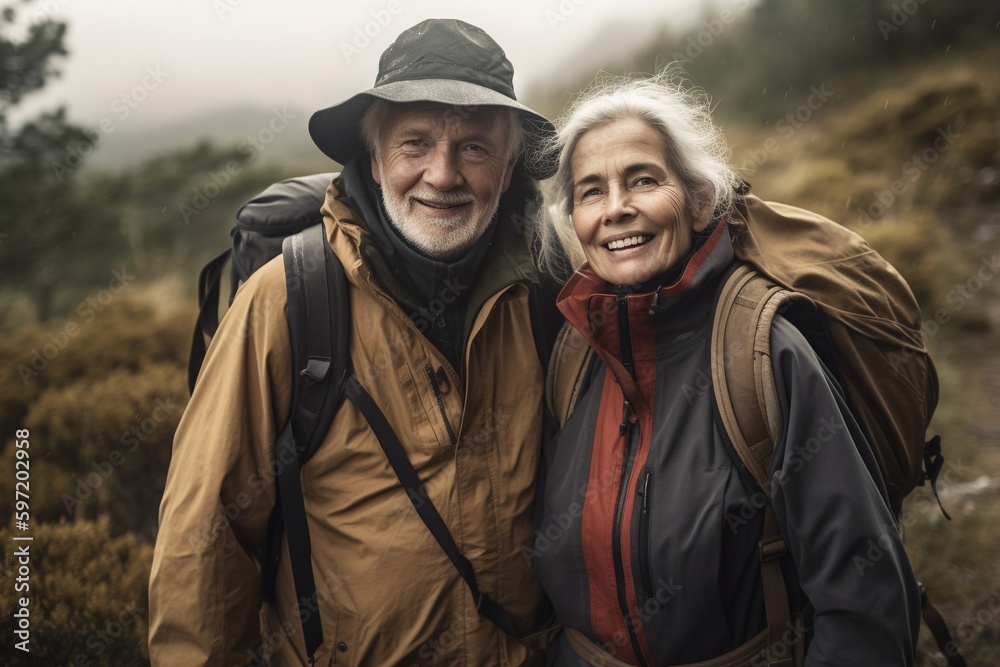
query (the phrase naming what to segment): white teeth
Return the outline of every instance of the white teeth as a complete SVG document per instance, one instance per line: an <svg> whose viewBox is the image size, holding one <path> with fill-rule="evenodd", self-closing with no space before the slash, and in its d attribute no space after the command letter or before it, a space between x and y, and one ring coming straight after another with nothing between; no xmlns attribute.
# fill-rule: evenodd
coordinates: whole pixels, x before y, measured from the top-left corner
<svg viewBox="0 0 1000 667"><path fill-rule="evenodd" d="M639 235L628 238L620 239L606 244L606 247L610 250L615 250L643 244L651 240L652 236L646 235Z"/></svg>

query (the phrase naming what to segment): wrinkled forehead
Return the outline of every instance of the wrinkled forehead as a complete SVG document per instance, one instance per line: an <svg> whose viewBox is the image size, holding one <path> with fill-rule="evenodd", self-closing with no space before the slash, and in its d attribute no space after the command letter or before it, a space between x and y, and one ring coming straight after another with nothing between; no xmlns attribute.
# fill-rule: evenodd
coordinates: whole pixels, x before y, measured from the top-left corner
<svg viewBox="0 0 1000 667"><path fill-rule="evenodd" d="M455 105L432 102L392 103L383 124L383 131L388 134L407 129L422 129L433 132L458 132L493 133L497 131L501 108L492 106L476 105Z"/></svg>
<svg viewBox="0 0 1000 667"><path fill-rule="evenodd" d="M644 164L652 162L663 162L669 169L674 170L673 161L666 138L658 128L643 120L633 117L625 117L600 124L581 133L572 148L569 163L571 177L576 181L587 171L599 168L623 171L630 164L637 161Z"/></svg>

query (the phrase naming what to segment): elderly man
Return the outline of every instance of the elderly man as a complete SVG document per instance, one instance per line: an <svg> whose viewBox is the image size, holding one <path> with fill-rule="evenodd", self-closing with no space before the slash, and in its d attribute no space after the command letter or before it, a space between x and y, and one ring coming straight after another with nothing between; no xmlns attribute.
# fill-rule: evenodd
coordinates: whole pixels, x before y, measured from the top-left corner
<svg viewBox="0 0 1000 667"><path fill-rule="evenodd" d="M525 158L553 131L549 122L514 99L511 65L498 45L483 30L456 20L428 20L404 32L382 56L375 87L312 116L309 133L322 151L345 166L329 187L322 210L328 241L347 274L352 328L349 350L354 375L382 410L424 486L427 498L408 498L368 423L352 402L341 405L321 446L300 472L316 595L298 605L288 547L283 544L275 583L276 599L258 614L259 582L257 555L275 500L272 468L275 436L289 416L292 382L284 275L280 258L261 268L244 284L220 328L175 439L150 583L150 653L154 665L334 664L363 665L518 665L538 662L533 634L545 629L549 608L523 554L533 541L532 506L542 424L542 366L532 334L529 286L534 276L529 223L537 205L537 180L549 174ZM473 595L455 566L413 508L429 500L436 508L483 591L510 622L505 633ZM319 613L323 643L311 648L302 630Z"/></svg>

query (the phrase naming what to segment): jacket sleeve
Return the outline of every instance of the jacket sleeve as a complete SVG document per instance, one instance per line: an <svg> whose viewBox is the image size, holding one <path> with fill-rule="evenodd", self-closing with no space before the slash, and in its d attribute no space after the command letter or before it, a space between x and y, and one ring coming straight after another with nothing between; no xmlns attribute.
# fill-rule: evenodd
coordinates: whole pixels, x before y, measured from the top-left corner
<svg viewBox="0 0 1000 667"><path fill-rule="evenodd" d="M909 665L913 662L920 617L919 591L890 509L874 455L846 405L836 381L832 380L806 341L790 323L778 317L772 331L772 365L785 417L784 433L776 455L772 481L773 506L803 590L814 608L813 634L804 663L809 667L852 665Z"/></svg>
<svg viewBox="0 0 1000 667"><path fill-rule="evenodd" d="M259 609L259 575L253 557L264 536L274 497L272 460L276 426L284 423L289 408L291 376L283 267L279 257L255 273L240 291L209 348L199 379L176 433L160 514L149 587L150 609L149 651L152 665L243 665L260 648Z"/></svg>

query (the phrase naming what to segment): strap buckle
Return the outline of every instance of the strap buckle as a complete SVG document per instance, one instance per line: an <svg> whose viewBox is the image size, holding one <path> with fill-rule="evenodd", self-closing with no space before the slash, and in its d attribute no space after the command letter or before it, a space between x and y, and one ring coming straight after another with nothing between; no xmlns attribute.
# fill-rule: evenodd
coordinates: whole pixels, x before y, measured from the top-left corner
<svg viewBox="0 0 1000 667"><path fill-rule="evenodd" d="M784 539L780 535L775 537L762 539L758 544L758 548L759 558L761 562L767 562L784 556L787 551L786 545Z"/></svg>

